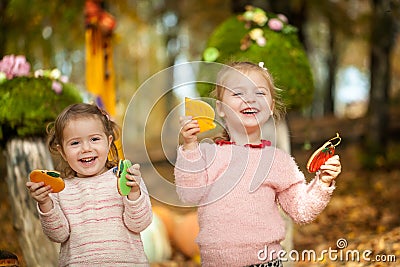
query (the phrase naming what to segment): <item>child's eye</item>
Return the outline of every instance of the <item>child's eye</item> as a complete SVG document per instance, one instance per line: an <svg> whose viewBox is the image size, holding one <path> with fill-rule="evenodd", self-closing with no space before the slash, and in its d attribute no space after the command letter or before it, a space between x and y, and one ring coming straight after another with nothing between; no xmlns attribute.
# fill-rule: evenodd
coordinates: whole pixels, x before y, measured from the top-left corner
<svg viewBox="0 0 400 267"><path fill-rule="evenodd" d="M77 141L73 141L69 144L72 146L78 145L80 143Z"/></svg>
<svg viewBox="0 0 400 267"><path fill-rule="evenodd" d="M99 141L101 139L98 137L94 137L90 140L95 141Z"/></svg>
<svg viewBox="0 0 400 267"><path fill-rule="evenodd" d="M261 95L264 96L269 94L269 89L264 87L259 87L255 90L257 95Z"/></svg>
<svg viewBox="0 0 400 267"><path fill-rule="evenodd" d="M234 92L233 91L232 96L240 96L243 94L240 92Z"/></svg>

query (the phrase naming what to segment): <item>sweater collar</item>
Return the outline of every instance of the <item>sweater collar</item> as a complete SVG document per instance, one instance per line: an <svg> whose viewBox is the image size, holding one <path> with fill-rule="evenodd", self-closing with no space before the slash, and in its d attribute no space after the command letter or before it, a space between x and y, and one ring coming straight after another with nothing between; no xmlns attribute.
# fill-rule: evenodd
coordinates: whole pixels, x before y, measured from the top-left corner
<svg viewBox="0 0 400 267"><path fill-rule="evenodd" d="M271 146L271 142L268 140L266 140L262 139L260 144L245 144L244 147L257 148L263 148L267 146ZM219 139L215 141L216 144L221 146L224 145L236 145L236 143L234 142L229 141L221 139Z"/></svg>

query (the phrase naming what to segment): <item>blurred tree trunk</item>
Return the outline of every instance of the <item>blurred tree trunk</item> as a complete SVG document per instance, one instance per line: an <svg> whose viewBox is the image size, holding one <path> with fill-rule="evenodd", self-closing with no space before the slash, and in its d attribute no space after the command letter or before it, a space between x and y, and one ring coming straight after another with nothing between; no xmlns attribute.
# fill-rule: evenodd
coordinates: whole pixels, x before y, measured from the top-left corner
<svg viewBox="0 0 400 267"><path fill-rule="evenodd" d="M53 163L48 151L42 139L24 139L14 138L7 142L5 151L7 170L6 179L13 216L13 225L18 235L18 241L20 246L27 266L38 267L49 267L58 265L58 245L50 241L43 233L39 219L36 203L30 196L28 191L25 185L28 180L29 173L34 169L53 169Z"/></svg>
<svg viewBox="0 0 400 267"><path fill-rule="evenodd" d="M334 112L334 100L333 98L335 85L336 87L335 78L338 64L336 43L335 32L333 21L329 18L329 44L330 52L327 59L328 70L327 81L327 86L324 97L324 115L332 115Z"/></svg>
<svg viewBox="0 0 400 267"><path fill-rule="evenodd" d="M365 162L368 166L374 167L382 164L386 157L388 125L389 125L388 106L389 103L388 94L390 87L391 74L390 67L390 55L395 39L395 19L391 7L391 0L374 0L372 9L371 38L371 68L370 66L371 79L370 100L368 114L368 124L364 141L365 153L369 160Z"/></svg>
<svg viewBox="0 0 400 267"><path fill-rule="evenodd" d="M0 3L0 47L0 58L4 57L5 51L7 31L7 21L6 10L8 5L10 1L8 0L1 0Z"/></svg>

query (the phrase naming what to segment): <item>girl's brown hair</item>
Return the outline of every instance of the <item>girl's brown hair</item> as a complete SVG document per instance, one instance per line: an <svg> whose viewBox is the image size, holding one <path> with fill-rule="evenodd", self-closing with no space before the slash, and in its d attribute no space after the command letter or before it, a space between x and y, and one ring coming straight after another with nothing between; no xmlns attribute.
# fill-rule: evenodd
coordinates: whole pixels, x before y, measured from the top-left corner
<svg viewBox="0 0 400 267"><path fill-rule="evenodd" d="M275 120L279 120L283 118L286 112L285 106L282 100L280 93L281 89L277 88L274 84L273 79L271 75L267 69L251 62L245 61L239 62L233 62L222 67L217 76L216 85L214 89L211 93L211 96L215 98L221 102L223 94L226 89L225 84L229 74L236 71L238 75L242 74L245 75L252 71L259 72L265 79L267 84L267 88L270 90L271 96L274 102L273 116ZM215 139L229 139L229 134L224 130L222 137L218 137Z"/></svg>
<svg viewBox="0 0 400 267"><path fill-rule="evenodd" d="M63 134L64 129L71 119L95 117L101 120L106 136L112 136L112 140L106 164L107 169L117 166L119 160L118 151L115 141L119 139L120 129L116 123L110 120L110 117L107 112L92 104L80 103L77 104L73 104L64 109L58 116L55 121L47 126L47 135L48 133L47 143L49 151L54 155L58 157L57 160L59 161L57 169L59 170L63 178L69 178L73 177L77 174L62 157L59 148L63 151L62 142L64 137Z"/></svg>

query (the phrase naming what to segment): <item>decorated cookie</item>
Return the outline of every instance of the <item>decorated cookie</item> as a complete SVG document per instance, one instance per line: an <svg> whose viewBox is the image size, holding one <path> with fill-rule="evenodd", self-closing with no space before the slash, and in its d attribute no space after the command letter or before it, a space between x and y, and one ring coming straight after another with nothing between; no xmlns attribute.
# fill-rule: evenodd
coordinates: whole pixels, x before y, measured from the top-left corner
<svg viewBox="0 0 400 267"><path fill-rule="evenodd" d="M131 187L126 184L128 181L126 178L126 174L128 174L128 173L127 169L132 166L132 164L129 160L125 159L126 160L120 160L118 166L117 175L118 181L117 185L118 187L118 191L120 194L120 195L124 196L128 195L131 189Z"/></svg>
<svg viewBox="0 0 400 267"><path fill-rule="evenodd" d="M213 108L207 103L203 101L191 99L187 97L185 97L185 116L191 116L193 119L197 120L200 128L200 132L204 132L212 129L216 127L216 125L214 122L215 113Z"/></svg>
<svg viewBox="0 0 400 267"><path fill-rule="evenodd" d="M56 171L42 170L33 170L30 174L30 181L35 183L44 182L45 186L50 185L54 193L57 193L63 190L65 186L64 180L60 177L60 173Z"/></svg>
<svg viewBox="0 0 400 267"><path fill-rule="evenodd" d="M336 136L329 140L323 145L315 151L309 159L307 165L307 169L310 173L314 173L318 171L321 166L330 158L335 154L335 147L341 142L341 138L337 132ZM335 142L337 143L332 143Z"/></svg>

